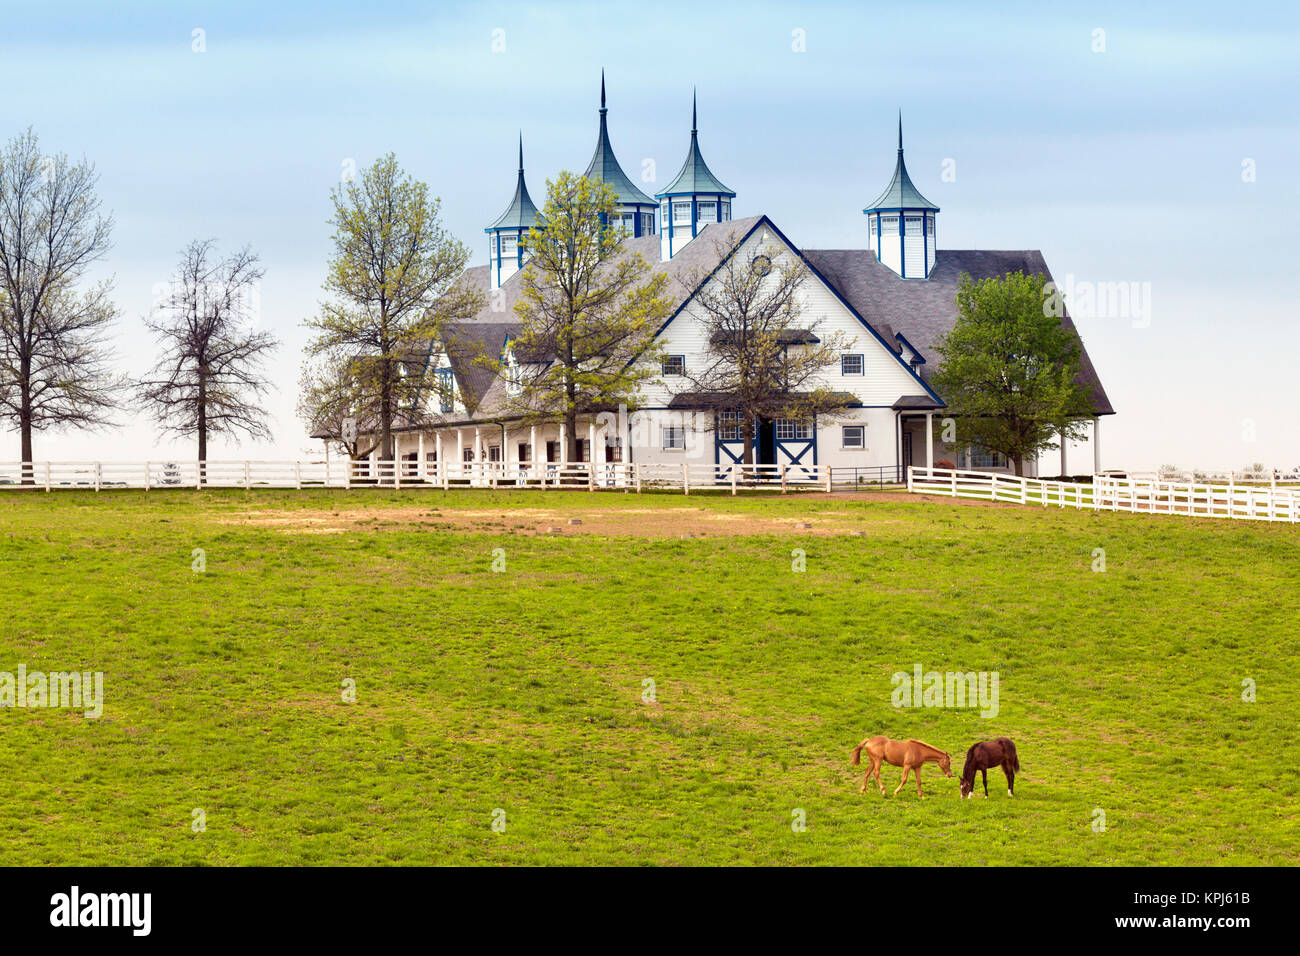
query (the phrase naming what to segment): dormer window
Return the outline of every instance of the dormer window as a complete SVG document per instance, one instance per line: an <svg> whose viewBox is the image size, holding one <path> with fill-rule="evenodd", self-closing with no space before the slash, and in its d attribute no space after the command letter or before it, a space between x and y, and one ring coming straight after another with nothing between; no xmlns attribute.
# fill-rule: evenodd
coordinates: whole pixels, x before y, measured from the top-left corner
<svg viewBox="0 0 1300 956"><path fill-rule="evenodd" d="M847 376L860 376L864 374L864 354L843 354L841 357L841 374Z"/></svg>
<svg viewBox="0 0 1300 956"><path fill-rule="evenodd" d="M684 355L668 355L663 358L661 368L663 376L683 376L685 373L685 359Z"/></svg>
<svg viewBox="0 0 1300 956"><path fill-rule="evenodd" d="M674 225L689 225L691 221L691 202L673 202L673 221Z"/></svg>
<svg viewBox="0 0 1300 956"><path fill-rule="evenodd" d="M731 203L727 201L723 201L721 204L721 221L731 221Z"/></svg>
<svg viewBox="0 0 1300 956"><path fill-rule="evenodd" d="M880 231L882 236L894 236L898 235L898 216L883 216L880 220Z"/></svg>
<svg viewBox="0 0 1300 956"><path fill-rule="evenodd" d="M703 223L708 223L717 222L717 205L714 201L697 203L698 213L698 220Z"/></svg>

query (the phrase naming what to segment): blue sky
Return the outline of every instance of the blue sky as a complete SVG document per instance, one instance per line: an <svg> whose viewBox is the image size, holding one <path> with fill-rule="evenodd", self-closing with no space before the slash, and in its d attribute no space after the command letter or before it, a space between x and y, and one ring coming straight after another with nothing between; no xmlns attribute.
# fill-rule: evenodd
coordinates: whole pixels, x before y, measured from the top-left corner
<svg viewBox="0 0 1300 956"><path fill-rule="evenodd" d="M1119 414L1103 423L1104 464L1109 467L1300 465L1294 365L1300 352L1300 316L1291 281L1300 253L1300 195L1299 16L1290 5L968 4L421 4L376 2L277 6L250 3L2 4L0 138L34 125L45 148L94 161L117 226L103 273L115 278L122 367L143 372L153 351L140 320L189 239L215 236L225 249L250 243L263 257L262 322L286 342L275 368L274 443L215 446L213 457L292 457L312 448L293 413L304 317L315 311L329 247L329 192L349 159L362 167L387 150L442 197L445 224L485 262L483 227L504 209L513 189L516 135L522 128L530 189L540 201L548 175L585 168L595 141L600 69L607 70L612 144L630 176L652 159L659 185L674 176L687 146L691 88L699 89L701 146L713 171L737 192L735 215L768 214L794 242L812 249L864 246L863 209L893 172L896 111L903 112L909 172L922 192L940 206L939 248L1039 248L1060 282L1128 284L1151 291L1147 318L1079 317L1077 323ZM126 416L127 427L104 435L37 436L37 457L140 459L192 453L186 443L158 443L149 425ZM17 434L0 432L0 460L17 457ZM192 52L195 29L204 31L205 53ZM1087 470L1091 455L1077 453L1071 470Z"/></svg>

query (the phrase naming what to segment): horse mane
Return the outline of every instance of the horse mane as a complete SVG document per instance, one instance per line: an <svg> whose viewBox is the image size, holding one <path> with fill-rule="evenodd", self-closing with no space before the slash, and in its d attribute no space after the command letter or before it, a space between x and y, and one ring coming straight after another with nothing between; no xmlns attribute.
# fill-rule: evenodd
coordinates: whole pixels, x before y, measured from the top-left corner
<svg viewBox="0 0 1300 956"><path fill-rule="evenodd" d="M948 756L947 752L941 750L920 740L913 738L909 738L908 742L927 748L927 749L944 756Z"/></svg>
<svg viewBox="0 0 1300 956"><path fill-rule="evenodd" d="M963 762L962 779L965 780L968 775L973 785L976 769L973 757L980 744L977 742L970 747L967 752Z"/></svg>

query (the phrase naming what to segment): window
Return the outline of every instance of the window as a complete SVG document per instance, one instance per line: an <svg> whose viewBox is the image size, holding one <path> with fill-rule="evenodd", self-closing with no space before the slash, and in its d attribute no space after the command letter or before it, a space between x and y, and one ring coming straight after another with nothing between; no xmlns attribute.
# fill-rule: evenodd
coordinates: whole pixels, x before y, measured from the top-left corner
<svg viewBox="0 0 1300 956"><path fill-rule="evenodd" d="M500 234L501 255L502 259L516 257L517 241L517 237L514 235Z"/></svg>
<svg viewBox="0 0 1300 956"><path fill-rule="evenodd" d="M661 426L662 450L685 450L685 430L683 426Z"/></svg>
<svg viewBox="0 0 1300 956"><path fill-rule="evenodd" d="M880 231L882 236L894 236L898 235L898 216L885 216L880 218Z"/></svg>
<svg viewBox="0 0 1300 956"><path fill-rule="evenodd" d="M558 462L560 459L560 442L557 440L546 441L546 462Z"/></svg>
<svg viewBox="0 0 1300 956"><path fill-rule="evenodd" d="M731 217L731 203L727 201L723 201L721 204L721 221L730 221Z"/></svg>
<svg viewBox="0 0 1300 956"><path fill-rule="evenodd" d="M440 412L445 414L454 411L454 397L455 393L453 375L451 367L442 367L437 369L437 383Z"/></svg>
<svg viewBox="0 0 1300 956"><path fill-rule="evenodd" d="M605 443L605 461L613 463L622 462L623 458L622 453L622 441L621 437L615 436L607 436Z"/></svg>
<svg viewBox="0 0 1300 956"><path fill-rule="evenodd" d="M845 449L861 449L865 448L865 427L860 425L842 427L842 447Z"/></svg>
<svg viewBox="0 0 1300 956"><path fill-rule="evenodd" d="M662 363L662 374L665 376L681 376L685 374L685 366L684 355L668 355L663 358Z"/></svg>
<svg viewBox="0 0 1300 956"><path fill-rule="evenodd" d="M518 462L525 463L531 461L531 444L526 442L520 442L518 445Z"/></svg>
<svg viewBox="0 0 1300 956"><path fill-rule="evenodd" d="M676 225L689 225L691 221L691 202L673 202L673 223Z"/></svg>
<svg viewBox="0 0 1300 956"><path fill-rule="evenodd" d="M698 215L698 220L703 223L708 223L717 222L717 203L710 201L697 203Z"/></svg>
<svg viewBox="0 0 1300 956"><path fill-rule="evenodd" d="M841 357L841 374L847 376L852 375L859 376L864 374L864 356L861 354L843 354Z"/></svg>
<svg viewBox="0 0 1300 956"><path fill-rule="evenodd" d="M641 220L642 226L641 231L642 235L652 235L656 232L654 226L655 220L655 215L653 212L641 213Z"/></svg>
<svg viewBox="0 0 1300 956"><path fill-rule="evenodd" d="M722 441L742 441L741 414L738 410L722 410L719 415L718 438Z"/></svg>
<svg viewBox="0 0 1300 956"><path fill-rule="evenodd" d="M575 440L577 458L576 462L589 462L591 459L591 443L589 438L580 438Z"/></svg>
<svg viewBox="0 0 1300 956"><path fill-rule="evenodd" d="M1001 468L1007 466L1007 459L1002 454L990 451L971 445L969 449L970 467L975 469L982 468Z"/></svg>
<svg viewBox="0 0 1300 956"><path fill-rule="evenodd" d="M792 420L779 419L774 422L775 430L775 436L777 440L805 440L811 438L811 430L809 425L796 422Z"/></svg>
<svg viewBox="0 0 1300 956"><path fill-rule="evenodd" d="M932 216L926 218L926 231L929 236L934 236L935 232L935 220Z"/></svg>
<svg viewBox="0 0 1300 956"><path fill-rule="evenodd" d="M502 459L500 445L493 445L488 447L488 460L491 462L500 462Z"/></svg>
<svg viewBox="0 0 1300 956"><path fill-rule="evenodd" d="M905 219L906 236L920 236L922 233L922 219L915 217L909 217Z"/></svg>
<svg viewBox="0 0 1300 956"><path fill-rule="evenodd" d="M463 446L462 458L463 462L469 463L475 460L474 448L471 446Z"/></svg>
<svg viewBox="0 0 1300 956"><path fill-rule="evenodd" d="M634 230L634 213L616 213L609 218L609 225L611 229L619 230L628 235L632 235Z"/></svg>

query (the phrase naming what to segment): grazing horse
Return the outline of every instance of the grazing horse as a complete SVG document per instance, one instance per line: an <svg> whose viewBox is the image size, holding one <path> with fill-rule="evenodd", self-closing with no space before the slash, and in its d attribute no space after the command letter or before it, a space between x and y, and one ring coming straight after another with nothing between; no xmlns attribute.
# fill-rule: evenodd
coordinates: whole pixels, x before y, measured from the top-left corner
<svg viewBox="0 0 1300 956"><path fill-rule="evenodd" d="M976 743L968 751L964 763L960 785L960 793L962 797L969 798L974 790L976 770L981 772L986 796L988 796L987 769L1001 766L1007 779L1009 796L1014 796L1014 774L1020 770L1015 744L1009 738L999 737L992 741Z"/></svg>
<svg viewBox="0 0 1300 956"><path fill-rule="evenodd" d="M885 736L875 736L863 741L853 752L851 762L855 766L860 764L860 753L865 749L871 761L871 767L864 776L860 792L866 792L868 780L874 775L881 794L886 793L878 772L883 760L895 766L900 766L904 769L902 780L894 792L895 797L907 781L909 773L914 772L918 796L923 798L921 787L921 767L924 762L936 762L947 777L951 777L950 755L919 740L911 739L905 741L895 740Z"/></svg>

